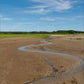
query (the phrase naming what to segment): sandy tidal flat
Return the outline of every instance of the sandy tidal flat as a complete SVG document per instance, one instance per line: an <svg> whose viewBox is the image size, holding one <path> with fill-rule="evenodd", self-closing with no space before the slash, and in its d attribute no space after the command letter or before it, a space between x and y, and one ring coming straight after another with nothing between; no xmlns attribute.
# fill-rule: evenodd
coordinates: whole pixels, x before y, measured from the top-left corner
<svg viewBox="0 0 84 84"><path fill-rule="evenodd" d="M18 37L16 38L4 39L0 40L0 49L1 47L0 54L0 84L23 84L30 81L35 80L42 77L53 75L53 74L57 74L65 72L71 69L71 68L75 68L78 64L79 66L80 61L74 58L70 58L70 57L56 55L46 54L39 53L27 52L18 50L19 47L24 46L35 44L41 44L40 40L41 41L45 39L35 38L22 38ZM52 36L47 39L44 40L54 39L56 40L52 40L52 44L51 45L47 45L35 47L31 47L27 49L33 50L37 50L44 51L44 49L50 51L54 52L58 52L63 53L76 55L84 59L84 40L74 40L66 39L65 36ZM75 75L66 79L55 82L50 82L50 84L79 84L84 84L84 70ZM51 62L56 69L57 71L56 73L52 73L52 70L48 63L43 57L43 56L47 57ZM49 84L49 83L46 82L46 84ZM69 36L66 37L69 38Z"/></svg>

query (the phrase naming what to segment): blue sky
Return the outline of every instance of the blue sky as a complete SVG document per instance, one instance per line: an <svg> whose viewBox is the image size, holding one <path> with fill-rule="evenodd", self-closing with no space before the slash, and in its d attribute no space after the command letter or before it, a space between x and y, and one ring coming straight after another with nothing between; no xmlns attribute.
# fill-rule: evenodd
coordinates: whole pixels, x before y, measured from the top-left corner
<svg viewBox="0 0 84 84"><path fill-rule="evenodd" d="M83 25L84 19L84 13L83 9L84 1L82 0L1 0L0 4L1 2L0 8L1 6L0 18L1 20L0 31L49 31L66 30L75 30L84 31L84 23Z"/></svg>

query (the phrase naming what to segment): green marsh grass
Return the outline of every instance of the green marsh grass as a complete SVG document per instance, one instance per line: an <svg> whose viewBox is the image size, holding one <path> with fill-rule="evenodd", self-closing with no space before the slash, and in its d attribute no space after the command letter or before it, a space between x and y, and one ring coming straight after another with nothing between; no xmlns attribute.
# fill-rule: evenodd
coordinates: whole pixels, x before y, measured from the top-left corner
<svg viewBox="0 0 84 84"><path fill-rule="evenodd" d="M84 35L84 34L0 34L0 39L7 38L17 37L21 37L34 38L47 38L51 35L73 35L71 36L80 35Z"/></svg>
<svg viewBox="0 0 84 84"><path fill-rule="evenodd" d="M7 38L18 37L22 37L35 38L48 38L50 36L46 34L0 34L0 39Z"/></svg>

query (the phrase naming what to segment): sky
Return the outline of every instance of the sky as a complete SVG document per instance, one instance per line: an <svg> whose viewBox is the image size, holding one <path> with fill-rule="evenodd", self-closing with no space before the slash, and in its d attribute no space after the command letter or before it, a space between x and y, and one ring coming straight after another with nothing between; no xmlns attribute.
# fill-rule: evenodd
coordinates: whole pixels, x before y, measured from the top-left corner
<svg viewBox="0 0 84 84"><path fill-rule="evenodd" d="M0 31L24 31L28 32L33 31L49 31L66 30L71 30L84 31L84 9L82 8L84 8L83 4L84 6L84 1L82 0L0 0Z"/></svg>

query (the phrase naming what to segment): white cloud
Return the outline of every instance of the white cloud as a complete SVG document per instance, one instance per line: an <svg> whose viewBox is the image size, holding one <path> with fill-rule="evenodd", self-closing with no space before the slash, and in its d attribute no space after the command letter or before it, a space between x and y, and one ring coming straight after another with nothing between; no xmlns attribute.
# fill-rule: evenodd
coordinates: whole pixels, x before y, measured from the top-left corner
<svg viewBox="0 0 84 84"><path fill-rule="evenodd" d="M37 5L29 8L35 9L32 11L31 9L30 12L33 13L46 13L54 11L56 12L57 10L57 12L67 10L72 8L73 6L74 1L73 3L73 1L65 0L29 0L35 2L42 4L41 5Z"/></svg>
<svg viewBox="0 0 84 84"><path fill-rule="evenodd" d="M71 17L54 17L56 18L50 17L42 17L44 18L40 18L40 20L51 21L56 21L61 20L66 21L64 20L69 21L73 21L77 18Z"/></svg>
<svg viewBox="0 0 84 84"><path fill-rule="evenodd" d="M2 18L3 17L0 13L0 18Z"/></svg>
<svg viewBox="0 0 84 84"><path fill-rule="evenodd" d="M78 18L84 18L84 16L75 16Z"/></svg>
<svg viewBox="0 0 84 84"><path fill-rule="evenodd" d="M4 17L0 14L0 19L3 20L12 20L12 18Z"/></svg>
<svg viewBox="0 0 84 84"><path fill-rule="evenodd" d="M38 24L35 22L22 22L18 23L18 25L29 24Z"/></svg>
<svg viewBox="0 0 84 84"><path fill-rule="evenodd" d="M45 18L40 18L40 20L52 21L56 21L55 20L54 18L47 17Z"/></svg>
<svg viewBox="0 0 84 84"><path fill-rule="evenodd" d="M35 8L33 9L39 8L37 9L41 8L45 8L49 6L41 5L36 5L38 6L28 7L26 8Z"/></svg>
<svg viewBox="0 0 84 84"><path fill-rule="evenodd" d="M57 20L66 20L71 21L76 19L73 17L56 17Z"/></svg>
<svg viewBox="0 0 84 84"><path fill-rule="evenodd" d="M69 21L79 20L77 19L81 18L79 19L84 18L84 16L76 16L72 17L54 17L56 18L50 17L44 17L40 18L40 20L51 21L55 21L59 20L66 21L64 20Z"/></svg>
<svg viewBox="0 0 84 84"><path fill-rule="evenodd" d="M45 10L44 8L39 8L41 9L29 10L31 11L27 10L26 10L22 12L27 13L38 14L44 14L49 12L49 10Z"/></svg>
<svg viewBox="0 0 84 84"><path fill-rule="evenodd" d="M12 18L1 18L1 20L12 20Z"/></svg>

